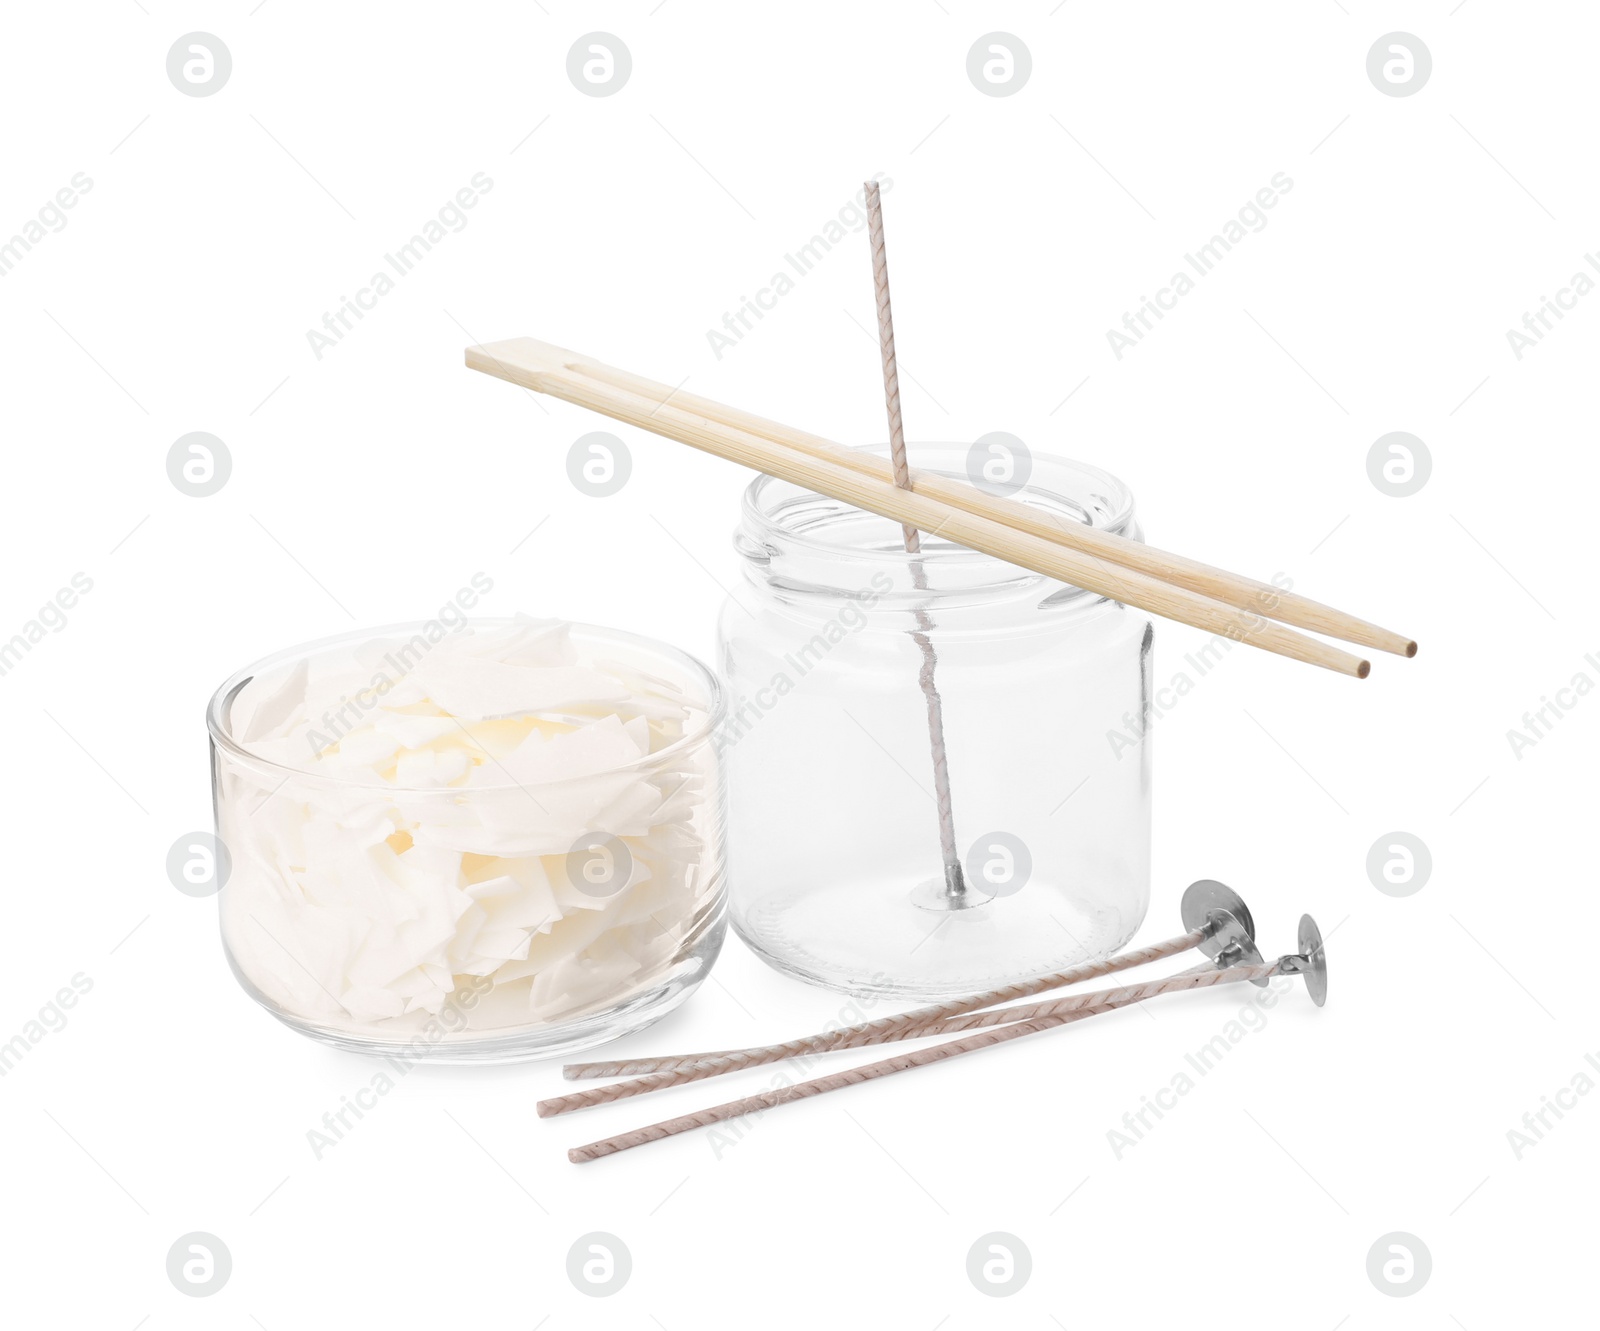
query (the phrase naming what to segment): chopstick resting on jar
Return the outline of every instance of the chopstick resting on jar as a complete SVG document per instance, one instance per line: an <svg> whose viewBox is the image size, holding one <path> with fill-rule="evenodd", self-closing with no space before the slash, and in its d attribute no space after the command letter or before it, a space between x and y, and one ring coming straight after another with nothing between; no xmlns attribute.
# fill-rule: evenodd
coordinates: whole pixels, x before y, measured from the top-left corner
<svg viewBox="0 0 1600 1331"><path fill-rule="evenodd" d="M1041 574L1198 629L1354 677L1367 677L1369 661L1283 626L1294 625L1362 645L1409 656L1416 652L1416 642L1315 601L1081 524L1056 520L1029 506L941 476L914 470L910 490L896 488L889 461L635 376L535 339L521 338L467 348L466 363L471 368L587 408Z"/></svg>

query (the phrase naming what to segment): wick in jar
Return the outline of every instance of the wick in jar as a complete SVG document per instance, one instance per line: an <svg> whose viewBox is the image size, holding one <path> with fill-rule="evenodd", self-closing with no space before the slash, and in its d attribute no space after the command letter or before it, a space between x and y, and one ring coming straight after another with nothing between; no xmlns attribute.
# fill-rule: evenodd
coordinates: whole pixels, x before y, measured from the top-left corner
<svg viewBox="0 0 1600 1331"><path fill-rule="evenodd" d="M956 841L941 700L935 680L936 655L929 634L933 625L925 609L916 609L917 630L912 634L922 657L918 681L926 703L943 872L943 879L920 884L913 892L914 904L933 911L958 911L986 903L991 897L974 892L967 884ZM865 182L865 188L892 462L896 487L912 489L904 438L879 187L876 181ZM920 534L914 526L902 525L904 549L912 557L921 553ZM914 585L918 591L927 591L926 571L920 558L910 560Z"/></svg>

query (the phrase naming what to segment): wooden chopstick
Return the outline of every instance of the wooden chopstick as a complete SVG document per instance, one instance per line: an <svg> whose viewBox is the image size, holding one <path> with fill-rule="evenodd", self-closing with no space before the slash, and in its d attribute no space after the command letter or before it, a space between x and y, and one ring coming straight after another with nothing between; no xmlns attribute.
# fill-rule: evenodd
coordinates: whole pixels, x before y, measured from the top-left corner
<svg viewBox="0 0 1600 1331"><path fill-rule="evenodd" d="M571 402L928 533L1109 598L1214 634L1357 678L1365 678L1371 669L1368 661L1268 620L1259 613L1237 608L1140 571L959 508L918 489L900 490L891 482L831 458L816 457L799 449L605 381L569 366L564 350L524 337L466 349L466 364L471 368Z"/></svg>
<svg viewBox="0 0 1600 1331"><path fill-rule="evenodd" d="M1123 536L1054 515L1014 499L993 494L951 478L912 469L912 489L966 511L1144 573L1187 590L1282 623L1367 647L1407 657L1415 656L1418 644L1408 637L1293 592L1237 574ZM847 448L820 437L602 363L581 354L545 344L548 353L571 369L663 404L669 401L678 408L885 480L895 479L890 461L875 454Z"/></svg>

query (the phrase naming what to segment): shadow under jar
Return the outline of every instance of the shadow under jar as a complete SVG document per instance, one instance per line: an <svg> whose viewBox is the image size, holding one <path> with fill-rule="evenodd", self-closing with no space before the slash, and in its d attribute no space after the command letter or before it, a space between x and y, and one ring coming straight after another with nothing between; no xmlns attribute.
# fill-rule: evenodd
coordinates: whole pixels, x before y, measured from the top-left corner
<svg viewBox="0 0 1600 1331"><path fill-rule="evenodd" d="M616 630L548 621L473 619L400 625L297 647L249 666L222 684L208 707L216 827L232 866L219 895L225 954L244 989L284 1024L338 1048L426 1062L504 1062L571 1052L641 1028L677 1006L705 979L725 929L724 788L714 741L725 695L707 667L668 646Z"/></svg>
<svg viewBox="0 0 1600 1331"><path fill-rule="evenodd" d="M1117 950L1136 933L1148 906L1150 863L1150 751L1144 718L1150 686L1152 628L1144 613L923 533L921 555L907 555L898 524L764 476L747 488L736 542L749 588L727 602L720 622L720 659L730 698L721 741L730 789L731 920L736 931L769 965L845 993L937 1000L1053 971ZM1113 475L1068 459L1034 455L1027 483L1011 497L1059 518L1139 539L1132 494ZM951 909L934 789L923 641L932 648L934 685L941 701L954 829L965 892ZM912 467L968 481L968 445L911 445Z"/></svg>

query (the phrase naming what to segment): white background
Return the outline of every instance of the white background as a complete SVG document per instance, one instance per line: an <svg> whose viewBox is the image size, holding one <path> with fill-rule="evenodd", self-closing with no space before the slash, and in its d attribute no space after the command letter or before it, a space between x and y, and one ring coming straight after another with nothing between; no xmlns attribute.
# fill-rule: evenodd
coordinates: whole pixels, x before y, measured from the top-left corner
<svg viewBox="0 0 1600 1331"><path fill-rule="evenodd" d="M1593 160L1595 15L1582 4L1316 2L1226 6L969 3L345 5L105 3L7 7L0 73L6 127L0 238L24 226L77 171L94 187L0 282L7 482L0 637L9 637L79 571L94 588L0 683L8 799L0 1042L81 972L94 987L0 1082L5 1152L5 1320L22 1326L151 1327L886 1325L905 1328L1138 1324L1490 1327L1593 1315L1591 1200L1600 1095L1584 1096L1519 1160L1506 1136L1596 1052L1593 694L1518 759L1506 734L1600 652L1592 586L1593 390L1600 296L1583 302L1519 362L1504 336L1600 242ZM429 614L479 570L496 581L485 610L574 617L658 635L709 658L716 608L739 575L729 541L744 475L731 466L464 370L465 344L526 333L852 443L883 437L867 237L853 234L719 362L704 336L881 170L909 434L966 441L994 429L1107 467L1133 485L1151 541L1294 586L1418 637L1415 662L1380 657L1365 684L1239 649L1156 724L1155 896L1142 940L1172 935L1185 883L1219 876L1251 900L1267 952L1288 951L1302 910L1329 933L1332 999L1320 1013L1296 989L1121 1160L1106 1136L1239 1012L1239 990L1189 996L767 1115L731 1150L693 1134L577 1168L566 1146L768 1083L767 1073L548 1122L532 1106L562 1083L554 1066L415 1071L320 1162L305 1135L373 1070L292 1035L250 1004L223 964L212 901L180 896L163 870L170 844L211 822L202 705L225 674L288 643ZM815 1030L845 1001L770 974L731 939L712 980L686 1008L619 1051L717 1047ZM1105 335L1279 171L1294 190L1137 348L1116 360ZM319 361L305 336L479 171L494 188L397 289ZM587 499L567 481L565 450L600 427L628 441L635 472L617 497ZM600 1229L627 1243L634 1275L613 1298L585 1298L564 1274L572 1240ZM234 1274L218 1295L192 1300L167 1281L167 1248L194 1229L226 1241ZM174 439L200 429L226 441L234 473L210 499L179 494L164 469ZM998 28L1027 43L1033 75L1015 96L980 96L964 68L973 41ZM581 96L564 72L568 47L596 29L626 42L634 70L616 96ZM181 96L164 72L168 47L198 29L228 44L232 77L213 97ZM1364 70L1369 46L1397 29L1427 43L1434 72L1414 97L1380 95ZM1395 500L1368 480L1367 449L1395 429L1425 440L1434 471L1420 494ZM987 1231L1016 1234L1034 1256L1030 1283L998 1300L968 1282L966 1252ZM1432 878L1410 898L1380 895L1365 871L1369 847L1398 828L1432 849ZM1432 1279L1412 1298L1387 1298L1365 1274L1373 1241L1400 1229L1432 1251ZM1162 624L1155 678L1168 682L1202 635Z"/></svg>

